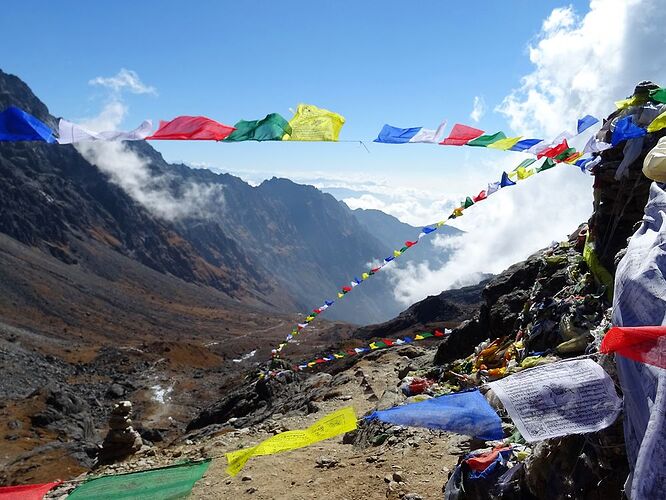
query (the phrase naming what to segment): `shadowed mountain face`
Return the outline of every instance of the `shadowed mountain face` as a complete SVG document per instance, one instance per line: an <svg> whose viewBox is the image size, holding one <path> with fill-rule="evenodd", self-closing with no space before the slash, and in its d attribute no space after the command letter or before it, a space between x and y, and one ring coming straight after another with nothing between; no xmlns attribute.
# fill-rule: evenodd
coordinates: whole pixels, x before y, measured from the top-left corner
<svg viewBox="0 0 666 500"><path fill-rule="evenodd" d="M235 176L168 163L147 141L118 145L124 155L146 172L145 186L130 186L122 158L110 166L102 151L97 158L70 145L50 145L35 143L0 143L0 177L4 186L0 196L0 232L29 246L39 248L64 263L80 266L93 273L106 273L105 265L90 249L90 243L100 244L152 269L195 284L208 285L241 302L283 311L308 310L319 305L323 299L334 299L337 289L407 240L418 234L418 230L378 211L351 211L346 205L310 186L298 185L286 179L273 178L254 188ZM340 301L327 315L332 318L361 324L385 320L402 310L394 298L387 278L378 275L356 291L353 300ZM0 72L0 110L15 104L55 128L57 121L20 78ZM154 198L165 195L179 210L173 217L154 209ZM184 209L195 193L197 210ZM413 259L431 248L412 248ZM152 203L141 198L146 189L151 189Z"/></svg>

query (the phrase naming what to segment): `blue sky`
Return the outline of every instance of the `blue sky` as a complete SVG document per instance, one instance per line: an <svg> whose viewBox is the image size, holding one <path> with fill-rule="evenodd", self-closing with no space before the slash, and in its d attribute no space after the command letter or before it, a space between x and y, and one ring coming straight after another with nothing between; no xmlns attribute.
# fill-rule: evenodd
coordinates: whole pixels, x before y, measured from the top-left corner
<svg viewBox="0 0 666 500"><path fill-rule="evenodd" d="M415 225L446 218L455 202L475 194L526 158L518 153L427 145L383 145L370 143L383 125L436 127L443 119L477 126L481 129L548 138L575 127L576 119L588 113L603 118L614 110L613 102L630 94L636 82L647 79L666 84L666 36L660 26L666 25L663 0L633 0L461 2L446 1L318 2L293 2L126 2L16 2L0 16L0 68L23 78L55 115L90 124L106 121L120 128L132 128L145 119L170 119L180 114L205 115L228 124L277 112L287 117L299 101L325 107L346 116L341 140L366 140L370 153L356 143L215 143L164 141L153 144L169 160L229 171L255 183L275 175L311 184L335 194L353 208L379 208ZM393 270L397 297L407 304L452 285L472 281L476 272L498 272L577 227L591 212L591 177L564 165L528 179L467 210L455 223L468 232L454 241L437 241L452 252L449 262L436 270L426 261L415 267ZM146 170L130 153L107 148L97 164L141 203L161 204L160 193L143 193ZM134 85L116 89L90 84L91 80L117 78L122 70L134 72ZM470 117L475 99L486 103L477 123Z"/></svg>
<svg viewBox="0 0 666 500"><path fill-rule="evenodd" d="M89 80L99 76L110 77L124 67L136 72L144 83L155 88L158 95L123 95L129 110L121 126L132 127L145 118L168 119L180 114L202 114L231 125L239 119L255 119L273 111L288 116L298 102L314 103L343 114L347 120L341 139L370 141L386 121L399 126L436 126L442 120L468 122L475 95L483 98L489 111L478 126L507 129L506 120L491 111L531 68L526 46L539 31L543 19L562 2L521 0L510 2L420 2L409 5L405 2L199 2L185 6L183 2L17 2L3 13L0 24L3 34L2 68L23 77L56 115L78 120L98 114L108 98L106 89L89 85ZM462 159L464 152L420 146L403 149L370 145L371 155L356 144L244 144L160 143L155 146L170 159L209 164L234 171L259 171L285 174L310 171L363 172L377 176L414 168L424 177L436 176ZM576 4L585 11L584 1Z"/></svg>

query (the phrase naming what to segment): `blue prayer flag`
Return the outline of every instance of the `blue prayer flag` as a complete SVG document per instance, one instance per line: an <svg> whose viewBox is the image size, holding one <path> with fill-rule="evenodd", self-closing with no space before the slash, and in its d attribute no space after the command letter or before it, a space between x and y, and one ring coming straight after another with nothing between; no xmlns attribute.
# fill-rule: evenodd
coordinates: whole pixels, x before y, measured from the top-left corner
<svg viewBox="0 0 666 500"><path fill-rule="evenodd" d="M55 143L56 141L53 131L45 124L33 116L12 105L0 113L0 141L8 141L12 142L23 141L37 141L51 143Z"/></svg>
<svg viewBox="0 0 666 500"><path fill-rule="evenodd" d="M598 122L599 120L591 115L587 115L577 121L577 133L579 134Z"/></svg>
<svg viewBox="0 0 666 500"><path fill-rule="evenodd" d="M640 137L646 135L647 133L646 129L640 127L633 123L633 120L631 114L617 121L615 125L615 128L612 134L611 143L614 146L623 141L628 139Z"/></svg>
<svg viewBox="0 0 666 500"><path fill-rule="evenodd" d="M450 394L438 397L421 402L391 408L387 410L376 411L365 418L370 420L376 418L384 422L397 425L424 427L459 433L485 440L501 440L504 436L500 418L485 398L477 389L473 391Z"/></svg>
<svg viewBox="0 0 666 500"><path fill-rule="evenodd" d="M513 151L524 151L529 149L540 142L542 142L542 139L525 139L518 142L508 150Z"/></svg>
<svg viewBox="0 0 666 500"><path fill-rule="evenodd" d="M436 231L436 228L426 227L425 226L422 230L423 233L428 234L433 232Z"/></svg>
<svg viewBox="0 0 666 500"><path fill-rule="evenodd" d="M423 127L401 128L394 127L387 124L383 126L383 127L378 136L374 141L380 143L399 144L408 143Z"/></svg>
<svg viewBox="0 0 666 500"><path fill-rule="evenodd" d="M500 182L500 186L503 187L511 186L516 184L517 183L511 180L506 172L503 172L502 177Z"/></svg>

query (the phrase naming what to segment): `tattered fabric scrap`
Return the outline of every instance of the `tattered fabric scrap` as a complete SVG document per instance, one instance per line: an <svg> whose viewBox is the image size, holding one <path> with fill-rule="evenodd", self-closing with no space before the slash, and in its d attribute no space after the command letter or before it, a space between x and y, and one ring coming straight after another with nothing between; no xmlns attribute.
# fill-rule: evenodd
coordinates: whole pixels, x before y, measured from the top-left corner
<svg viewBox="0 0 666 500"><path fill-rule="evenodd" d="M608 331L603 340L600 348L600 352L605 353L615 353L632 360L645 363L662 368L666 368L666 326L651 326L623 327L615 326Z"/></svg>
<svg viewBox="0 0 666 500"><path fill-rule="evenodd" d="M41 500L46 494L48 492L60 484L60 481L48 483L10 486L0 487L0 500Z"/></svg>
<svg viewBox="0 0 666 500"><path fill-rule="evenodd" d="M622 403L615 390L613 381L600 365L589 359L561 362L541 366L518 373L489 384L504 405L509 415L526 441L533 442L567 435L594 432L605 428L612 424L620 413Z"/></svg>
<svg viewBox="0 0 666 500"><path fill-rule="evenodd" d="M226 472L233 476L237 474L251 457L275 454L307 446L320 441L331 438L356 429L356 416L352 407L345 407L322 418L306 429L282 432L265 440L253 447L226 453L228 464Z"/></svg>
<svg viewBox="0 0 666 500"><path fill-rule="evenodd" d="M35 141L51 143L57 142L53 132L48 126L35 117L16 107L11 106L0 113L0 141L16 142L19 141Z"/></svg>
<svg viewBox="0 0 666 500"><path fill-rule="evenodd" d="M384 422L397 425L424 427L448 431L471 436L485 440L495 440L502 439L504 435L499 417L479 391L473 391L450 394L430 399L425 401L373 412L366 419L378 419Z"/></svg>
<svg viewBox="0 0 666 500"><path fill-rule="evenodd" d="M209 467L210 459L199 462L191 462L144 471L124 474L104 476L92 479L82 484L69 494L68 499L118 500L123 499L161 500L167 498L184 498L189 495L195 483L202 477Z"/></svg>
<svg viewBox="0 0 666 500"><path fill-rule="evenodd" d="M152 135L145 138L148 140L208 140L221 141L230 135L236 128L222 124L206 117L200 116L180 116L170 121L160 121L160 125L157 131Z"/></svg>

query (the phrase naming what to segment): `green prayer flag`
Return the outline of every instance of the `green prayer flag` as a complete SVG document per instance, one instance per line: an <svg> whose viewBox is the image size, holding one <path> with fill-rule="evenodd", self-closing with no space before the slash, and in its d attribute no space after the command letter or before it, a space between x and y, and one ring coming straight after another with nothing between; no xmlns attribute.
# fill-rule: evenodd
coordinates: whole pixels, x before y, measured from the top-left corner
<svg viewBox="0 0 666 500"><path fill-rule="evenodd" d="M265 118L258 120L249 121L241 120L233 126L237 129L229 135L224 141L231 142L236 142L253 140L258 141L280 141L285 134L291 134L291 128L287 120L277 113L267 114Z"/></svg>
<svg viewBox="0 0 666 500"><path fill-rule="evenodd" d="M467 197L463 205L465 209L471 207L474 203L471 197Z"/></svg>
<svg viewBox="0 0 666 500"><path fill-rule="evenodd" d="M537 168L537 172L540 172L552 168L557 164L554 160L550 158L547 158L541 166Z"/></svg>
<svg viewBox="0 0 666 500"><path fill-rule="evenodd" d="M576 148L568 148L563 152L555 157L554 159L557 160L562 161L564 160L576 152Z"/></svg>
<svg viewBox="0 0 666 500"><path fill-rule="evenodd" d="M661 88L650 91L650 98L655 101L662 103L666 103L666 88L663 87Z"/></svg>
<svg viewBox="0 0 666 500"><path fill-rule="evenodd" d="M468 146L485 147L498 141L506 138L506 135L502 132L498 132L491 135L483 135L471 141L466 144Z"/></svg>
<svg viewBox="0 0 666 500"><path fill-rule="evenodd" d="M72 499L119 500L132 499L153 500L185 498L189 495L194 485L205 473L210 463L210 459L200 462L191 462L138 472L98 477L87 481L78 486L67 498Z"/></svg>
<svg viewBox="0 0 666 500"><path fill-rule="evenodd" d="M433 337L433 334L428 332L423 332L419 334L425 339L426 338Z"/></svg>

